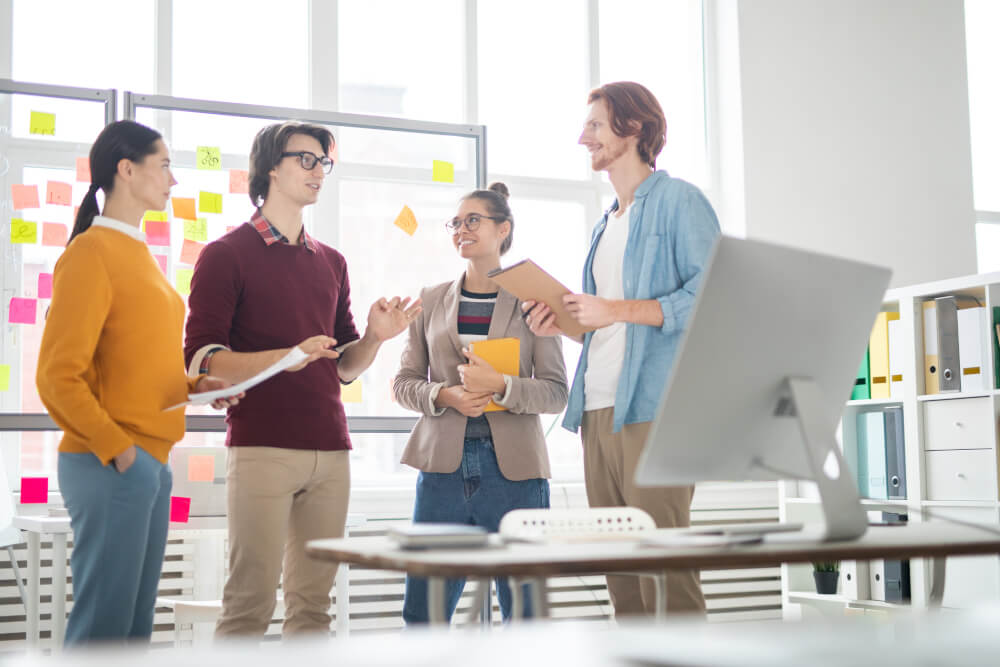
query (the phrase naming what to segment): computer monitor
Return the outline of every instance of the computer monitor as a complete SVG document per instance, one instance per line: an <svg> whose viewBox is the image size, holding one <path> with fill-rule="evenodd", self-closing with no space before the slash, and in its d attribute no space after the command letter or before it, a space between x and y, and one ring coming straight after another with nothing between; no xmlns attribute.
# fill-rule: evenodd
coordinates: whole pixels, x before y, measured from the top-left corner
<svg viewBox="0 0 1000 667"><path fill-rule="evenodd" d="M867 525L854 480L835 441L836 426L855 382L857 370L891 275L888 268L762 242L721 236L706 265L692 312L635 474L638 486L673 486L711 480L722 481L801 479L817 482L826 525L819 530L822 539L852 539L863 534Z"/></svg>

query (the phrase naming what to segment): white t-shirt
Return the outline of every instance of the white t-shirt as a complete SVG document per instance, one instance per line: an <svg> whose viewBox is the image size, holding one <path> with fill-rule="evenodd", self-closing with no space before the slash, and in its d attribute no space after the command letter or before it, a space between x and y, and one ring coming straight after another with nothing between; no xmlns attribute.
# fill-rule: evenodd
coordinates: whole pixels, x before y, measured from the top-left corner
<svg viewBox="0 0 1000 667"><path fill-rule="evenodd" d="M588 358L584 381L585 394L584 410L595 410L614 406L617 387L624 362L626 343L626 323L617 322L609 326L596 330L593 334L588 352ZM610 214L594 255L593 272L596 284L596 295L602 298L620 300L624 299L623 274L623 263L629 228L630 203L620 217Z"/></svg>

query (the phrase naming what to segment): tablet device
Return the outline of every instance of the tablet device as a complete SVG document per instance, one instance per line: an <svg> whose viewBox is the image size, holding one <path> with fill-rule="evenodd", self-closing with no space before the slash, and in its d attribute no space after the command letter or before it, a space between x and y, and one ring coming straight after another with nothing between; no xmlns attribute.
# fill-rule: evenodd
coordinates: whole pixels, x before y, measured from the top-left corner
<svg viewBox="0 0 1000 667"><path fill-rule="evenodd" d="M488 542L488 531L483 527L458 524L436 523L417 523L405 526L397 526L389 528L387 532L388 537L395 542L402 548L412 549L425 548L462 548L486 546Z"/></svg>

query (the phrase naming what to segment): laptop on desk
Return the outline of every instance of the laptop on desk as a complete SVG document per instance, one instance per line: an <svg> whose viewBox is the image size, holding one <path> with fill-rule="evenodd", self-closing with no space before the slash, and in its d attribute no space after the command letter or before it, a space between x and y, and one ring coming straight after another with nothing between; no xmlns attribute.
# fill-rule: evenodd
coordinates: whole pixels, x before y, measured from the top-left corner
<svg viewBox="0 0 1000 667"><path fill-rule="evenodd" d="M173 474L173 486L172 495L176 497L186 497L191 499L189 515L193 517L225 516L227 512L227 502L225 481L227 448L223 446L176 446L170 451L169 464Z"/></svg>

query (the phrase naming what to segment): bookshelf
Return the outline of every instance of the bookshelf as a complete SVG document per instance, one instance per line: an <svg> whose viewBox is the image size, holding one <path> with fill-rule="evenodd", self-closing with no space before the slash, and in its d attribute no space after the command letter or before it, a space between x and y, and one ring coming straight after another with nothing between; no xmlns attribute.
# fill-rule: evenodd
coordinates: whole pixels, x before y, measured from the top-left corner
<svg viewBox="0 0 1000 667"><path fill-rule="evenodd" d="M910 522L955 520L1000 525L1000 458L997 454L1000 393L994 379L995 358L993 317L989 316L989 330L980 333L991 342L983 366L989 385L985 390L925 394L923 302L943 296L975 297L992 314L993 307L1000 306L1000 271L896 288L886 291L881 311L900 313L902 343L895 348L904 357L902 391L890 399L881 398L846 401L837 437L846 461L858 461L857 414L901 405L904 425L906 500L862 499L862 506L869 512L907 512ZM787 565L782 567L782 609L786 618L798 618L806 607L824 614L836 610L896 608L902 605L870 600L855 600L845 596L843 571L837 595L816 595L810 565ZM1000 556L949 559L946 570L944 606L961 608L1000 598ZM819 501L812 482L783 481L778 485L781 521L812 522L821 520ZM930 585L930 563L915 559L910 562L911 603L912 608L926 608Z"/></svg>

